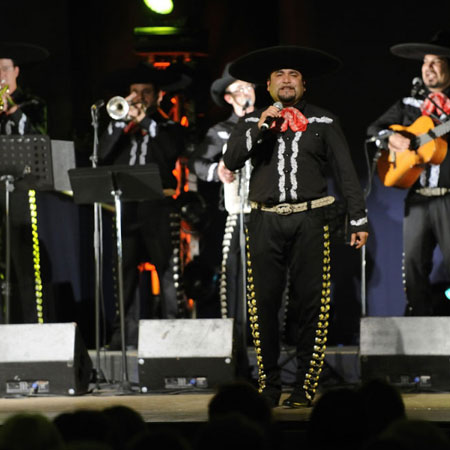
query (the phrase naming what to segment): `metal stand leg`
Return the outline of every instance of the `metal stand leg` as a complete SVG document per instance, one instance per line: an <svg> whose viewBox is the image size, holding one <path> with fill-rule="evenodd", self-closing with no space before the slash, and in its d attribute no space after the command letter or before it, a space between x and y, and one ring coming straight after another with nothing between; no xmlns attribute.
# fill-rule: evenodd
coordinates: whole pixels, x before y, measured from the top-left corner
<svg viewBox="0 0 450 450"><path fill-rule="evenodd" d="M100 203L94 203L94 234L93 238L94 242L95 281L95 327L96 363L96 388L99 389L99 383L107 380L101 369L100 352L101 343L100 336L101 323L100 306L103 301L103 283L102 279L103 261L103 254L102 247L103 243L102 234L102 213ZM99 106L96 104L91 107L92 124L94 129L94 135L93 152L91 159L93 168L97 167L98 153L98 112Z"/></svg>
<svg viewBox="0 0 450 450"><path fill-rule="evenodd" d="M10 175L5 175L0 178L5 184L5 279L3 285L3 292L5 301L4 305L5 316L4 321L5 325L10 323L10 310L11 288L10 279L11 281L11 257L10 214L10 194L14 189L14 177Z"/></svg>
<svg viewBox="0 0 450 450"><path fill-rule="evenodd" d="M116 228L117 263L118 281L118 293L119 301L120 323L122 358L122 380L121 385L123 393L128 393L132 392L131 385L128 374L127 355L126 351L125 330L125 312L124 303L123 280L122 253L122 241L121 218L121 202L120 198L121 194L121 190L116 190L111 193L114 197L115 208Z"/></svg>

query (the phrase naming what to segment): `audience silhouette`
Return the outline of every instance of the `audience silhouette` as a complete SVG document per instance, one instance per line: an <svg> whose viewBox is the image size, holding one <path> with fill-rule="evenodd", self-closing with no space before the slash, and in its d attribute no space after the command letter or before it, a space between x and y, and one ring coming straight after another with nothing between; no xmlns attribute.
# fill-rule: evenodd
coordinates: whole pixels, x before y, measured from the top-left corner
<svg viewBox="0 0 450 450"><path fill-rule="evenodd" d="M20 413L11 416L0 426L0 450L219 450L281 450L287 448L305 450L450 450L450 439L446 432L435 423L408 419L401 393L397 388L384 380L373 379L354 387L334 387L321 393L310 410L306 430L298 441L285 441L274 412L252 384L240 380L219 386L208 406L208 420L189 434L175 425L148 424L136 410L124 405L108 407L102 410L80 409L72 412L62 413L51 420L40 414Z"/></svg>

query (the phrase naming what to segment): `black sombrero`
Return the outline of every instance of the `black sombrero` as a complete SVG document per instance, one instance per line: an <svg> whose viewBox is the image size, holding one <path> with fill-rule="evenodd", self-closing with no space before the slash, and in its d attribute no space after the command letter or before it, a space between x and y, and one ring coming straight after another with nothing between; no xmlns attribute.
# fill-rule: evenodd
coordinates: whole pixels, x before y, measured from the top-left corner
<svg viewBox="0 0 450 450"><path fill-rule="evenodd" d="M33 44L23 43L4 42L0 42L0 58L7 59L12 59L14 63L19 65L40 62L44 60L49 57L49 52L42 47Z"/></svg>
<svg viewBox="0 0 450 450"><path fill-rule="evenodd" d="M159 69L146 62L140 62L137 66L130 68L119 69L107 76L107 84L110 88L125 91L128 89L131 84L145 84L150 83L154 84L159 88L165 91L170 92L183 88L190 83L191 79L175 68L169 67L165 69Z"/></svg>
<svg viewBox="0 0 450 450"><path fill-rule="evenodd" d="M450 32L448 31L440 30L433 36L429 42L423 43L406 43L394 45L390 49L391 53L397 56L409 59L422 60L424 56L428 54L441 56L450 58Z"/></svg>
<svg viewBox="0 0 450 450"><path fill-rule="evenodd" d="M291 45L277 46L265 48L251 52L239 58L232 63L229 68L230 74L238 79L240 79L257 84L262 84L266 82L272 72L285 68L295 69L302 73L304 78L312 78L332 73L341 67L342 63L339 59L323 51L316 49Z"/></svg>
<svg viewBox="0 0 450 450"><path fill-rule="evenodd" d="M234 77L229 74L229 68L231 63L228 63L225 67L221 77L215 80L212 84L210 88L210 93L213 100L218 106L228 106L228 103L225 102L224 97L225 92L228 86L238 80Z"/></svg>

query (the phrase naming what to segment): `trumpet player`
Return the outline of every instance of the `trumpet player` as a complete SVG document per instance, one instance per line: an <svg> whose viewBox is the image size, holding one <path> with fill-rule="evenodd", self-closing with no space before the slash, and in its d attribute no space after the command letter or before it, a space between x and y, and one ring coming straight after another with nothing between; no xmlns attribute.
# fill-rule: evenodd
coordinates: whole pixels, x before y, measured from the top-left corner
<svg viewBox="0 0 450 450"><path fill-rule="evenodd" d="M44 102L21 87L18 80L21 69L26 70L28 64L40 62L48 57L48 52L42 48L31 44L9 43L0 42L0 135L13 135L46 134L46 106ZM46 311L46 305L41 305L38 300L35 289L36 283L36 274L33 261L33 245L37 245L32 239L31 208L30 198L27 191L15 189L10 196L10 206L9 210L10 222L11 269L10 291L11 297L9 319L11 323L36 323L43 319L47 320ZM43 264L41 270L43 285L43 298L47 298L47 273ZM3 194L0 198L0 214L3 214L6 208ZM41 193L37 192L35 199L38 207ZM5 233L2 233L5 240Z"/></svg>
<svg viewBox="0 0 450 450"><path fill-rule="evenodd" d="M33 62L37 62L47 57L47 51L39 47L26 44L10 44L4 43L0 45L0 134L6 135L17 134L21 135L28 134L46 133L46 107L44 101L27 92L18 85L18 79L20 72L20 66Z"/></svg>
<svg viewBox="0 0 450 450"><path fill-rule="evenodd" d="M176 250L176 238L172 239L177 230L173 229L174 217L178 215L174 199L169 194L161 201L124 202L122 231L125 326L126 344L128 348L137 347L139 318L176 318L180 315L179 300L174 273L173 255ZM107 109L112 118L100 140L99 155L101 164L124 164L132 166L154 163L158 165L163 188L166 192L175 191L178 182L173 173L178 158L185 152L184 129L178 124L168 119L160 109L159 105L163 97L162 85L169 81L175 81L176 75L171 72L157 70L149 66L141 65L134 69L120 73L121 81L127 80L128 94L123 100L114 98L108 104ZM139 309L141 304L138 293L139 279L138 264L148 261L155 266L160 282L159 304L155 311L145 313ZM119 349L121 342L120 336L119 317L115 317L108 348Z"/></svg>

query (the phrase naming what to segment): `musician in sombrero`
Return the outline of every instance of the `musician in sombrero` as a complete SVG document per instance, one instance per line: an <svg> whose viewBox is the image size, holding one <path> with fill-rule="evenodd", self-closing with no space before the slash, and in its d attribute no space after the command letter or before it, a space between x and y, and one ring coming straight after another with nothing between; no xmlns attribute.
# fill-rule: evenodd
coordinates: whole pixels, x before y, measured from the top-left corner
<svg viewBox="0 0 450 450"><path fill-rule="evenodd" d="M255 111L240 119L230 137L224 159L227 168L234 171L240 169L250 157L253 167L250 180L249 199L252 208L248 224L247 247L247 294L250 325L257 356L259 389L273 407L278 406L282 390L279 364L280 346L278 315L288 271L290 280L290 314L294 314L299 325L296 345L297 367L295 386L290 396L283 401L283 406L294 407L310 406L316 393L325 355L330 305L330 232L327 222L327 208L334 202L334 197L328 195L325 169L330 163L337 173L350 218L351 244L358 249L364 245L368 236L368 225L363 194L359 183L346 140L335 115L324 109L310 104L304 96L308 79L335 71L341 64L337 58L319 50L296 46L276 46L255 51L241 57L231 64L230 73L237 78L253 83L265 85L275 104Z"/></svg>
<svg viewBox="0 0 450 450"><path fill-rule="evenodd" d="M445 266L450 269L450 158L447 152L447 147L450 111L450 33L441 31L436 33L429 42L396 44L390 49L393 54L400 57L421 61L421 78L415 78L411 94L400 99L368 127L368 135L377 138L376 143L382 154L378 164L378 171L382 180L385 185L409 189L405 201L403 228L403 250L404 284L407 300L406 315L419 316L433 315L431 288L429 277L432 269L433 252L438 244L442 252Z"/></svg>
<svg viewBox="0 0 450 450"><path fill-rule="evenodd" d="M220 291L221 317L225 318L229 317L234 318L237 345L236 366L236 376L246 378L250 377L250 373L247 351L246 314L242 300L243 296L241 240L240 231L240 220L246 221L248 209L246 189L251 168L249 163L238 175L224 167L223 157L228 139L239 118L254 110L255 98L255 92L253 84L237 79L229 74L229 63L227 63L221 76L212 83L210 89L211 98L217 106L230 109L230 114L226 119L215 124L207 130L206 134L189 161L191 169L201 181L209 183L206 188L210 192L220 189L216 203L209 205L212 211L217 211L217 218L211 221L208 230L204 234L200 252L206 251L210 252L215 248L212 241L215 237L214 228L222 234L222 248L216 250L221 250L222 258L220 266ZM226 208L227 216L224 226L217 226L222 224L222 208Z"/></svg>
<svg viewBox="0 0 450 450"><path fill-rule="evenodd" d="M48 319L49 309L44 301L50 293L48 281L49 277L49 265L44 263L36 264L36 255L42 243L36 238L36 231L32 226L32 220L37 221L40 211L41 193L33 190L14 189L10 194L8 210L10 223L11 277L10 289L6 286L2 288L3 302L6 303L6 288L11 296L9 315L5 313L5 322L18 323L37 323ZM32 66L41 63L49 57L49 51L39 46L27 43L2 41L0 45L0 136L45 134L47 130L47 107L45 101L32 93L22 84L20 74L25 72ZM0 199L0 214L3 222L6 213L5 197L2 192ZM6 232L4 227L2 239L6 239ZM40 222L34 224L39 229ZM2 180L2 190L4 185Z"/></svg>

